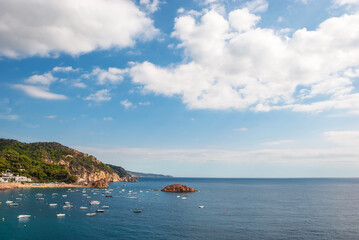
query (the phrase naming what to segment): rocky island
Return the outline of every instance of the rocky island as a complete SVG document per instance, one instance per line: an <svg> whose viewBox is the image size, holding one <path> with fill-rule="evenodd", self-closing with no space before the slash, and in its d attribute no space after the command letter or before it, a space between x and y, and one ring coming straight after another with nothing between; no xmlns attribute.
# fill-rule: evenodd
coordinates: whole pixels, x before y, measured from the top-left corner
<svg viewBox="0 0 359 240"><path fill-rule="evenodd" d="M171 184L173 185L169 185L162 189L161 191L166 192L184 193L191 192L197 192L199 191L195 189L187 186L186 185L178 184Z"/></svg>

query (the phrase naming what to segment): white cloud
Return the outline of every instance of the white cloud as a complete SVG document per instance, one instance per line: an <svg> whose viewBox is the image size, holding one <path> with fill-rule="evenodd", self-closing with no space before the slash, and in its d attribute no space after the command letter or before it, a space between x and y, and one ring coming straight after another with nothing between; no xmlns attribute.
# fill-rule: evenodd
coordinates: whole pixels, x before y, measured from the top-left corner
<svg viewBox="0 0 359 240"><path fill-rule="evenodd" d="M106 121L112 121L114 119L111 117L104 117L103 120Z"/></svg>
<svg viewBox="0 0 359 240"><path fill-rule="evenodd" d="M95 93L91 94L87 97L86 96L85 100L97 102L108 101L112 100L111 99L111 95L108 89L102 89L104 90L100 90Z"/></svg>
<svg viewBox="0 0 359 240"><path fill-rule="evenodd" d="M79 80L75 80L72 82L72 86L79 88L85 88L88 86Z"/></svg>
<svg viewBox="0 0 359 240"><path fill-rule="evenodd" d="M58 116L54 115L47 115L49 116L45 116L45 118L50 119L54 119Z"/></svg>
<svg viewBox="0 0 359 240"><path fill-rule="evenodd" d="M13 86L13 88L22 90L24 92L29 96L35 98L51 100L66 100L67 98L65 95L57 94L49 92L49 89L45 87L34 86L28 85L16 84L11 86Z"/></svg>
<svg viewBox="0 0 359 240"><path fill-rule="evenodd" d="M60 53L64 52L72 55L77 55L90 52L97 49L121 48L134 46L137 40L145 41L151 39L158 34L158 30L153 26L153 22L144 12L140 11L133 1L127 0L63 0L59 1L39 0L35 1L21 0L12 1L0 0L0 19L1 24L0 31L0 56L4 56L12 58L22 58L36 55L41 56L55 56Z"/></svg>
<svg viewBox="0 0 359 240"><path fill-rule="evenodd" d="M359 0L333 0L334 3L340 6L347 5L359 5Z"/></svg>
<svg viewBox="0 0 359 240"><path fill-rule="evenodd" d="M132 66L129 71L133 83L143 85L143 93L150 93L161 94L168 97L179 96L189 109L227 109L261 111L288 109L295 111L317 112L336 109L347 111L354 111L359 110L359 95L355 92L356 88L353 82L359 68L359 13L330 18L321 23L316 30L310 31L304 28L289 33L267 28L255 27L260 18L246 9L239 9L228 13L228 19L213 10L206 12L199 19L188 14L182 15L175 20L175 26L172 35L180 41L178 46L184 50L185 58L181 64L171 64L166 67L155 65L149 62L137 63Z"/></svg>
<svg viewBox="0 0 359 240"><path fill-rule="evenodd" d="M241 132L249 130L246 128L236 128L232 130L234 131Z"/></svg>
<svg viewBox="0 0 359 240"><path fill-rule="evenodd" d="M126 99L120 102L122 106L123 105L125 108L126 109L128 109L133 106L133 102L132 104L129 100L128 102L128 99Z"/></svg>
<svg viewBox="0 0 359 240"><path fill-rule="evenodd" d="M259 12L263 12L267 11L268 7L268 2L265 0L254 0L252 1L246 2L244 5L244 7L249 9L251 12L255 13Z"/></svg>
<svg viewBox="0 0 359 240"><path fill-rule="evenodd" d="M145 101L147 102L139 102L138 105L143 106L147 106L151 104L149 101Z"/></svg>
<svg viewBox="0 0 359 240"><path fill-rule="evenodd" d="M26 83L35 84L49 85L57 80L57 78L53 76L50 72L39 75L33 75L25 80Z"/></svg>
<svg viewBox="0 0 359 240"><path fill-rule="evenodd" d="M158 6L160 2L159 0L140 0L140 5L144 7L146 11L150 12L148 13L153 13L158 10Z"/></svg>
<svg viewBox="0 0 359 240"><path fill-rule="evenodd" d="M93 75L96 79L98 84L103 85L107 83L115 84L120 83L123 79L124 78L123 76L129 71L126 69L122 69L111 67L110 66L107 70L97 67L93 69L93 71L89 74L84 74L83 77L85 78L89 78Z"/></svg>
<svg viewBox="0 0 359 240"><path fill-rule="evenodd" d="M67 66L63 67L57 66L58 67L54 67L52 71L55 72L76 72L80 70L79 68L75 68L75 69L71 66Z"/></svg>
<svg viewBox="0 0 359 240"><path fill-rule="evenodd" d="M340 145L358 146L359 144L359 131L329 131L323 133L324 137L329 141L335 144Z"/></svg>
<svg viewBox="0 0 359 240"><path fill-rule="evenodd" d="M6 114L0 113L0 119L4 120L8 120L11 121L19 119L19 116L14 114Z"/></svg>

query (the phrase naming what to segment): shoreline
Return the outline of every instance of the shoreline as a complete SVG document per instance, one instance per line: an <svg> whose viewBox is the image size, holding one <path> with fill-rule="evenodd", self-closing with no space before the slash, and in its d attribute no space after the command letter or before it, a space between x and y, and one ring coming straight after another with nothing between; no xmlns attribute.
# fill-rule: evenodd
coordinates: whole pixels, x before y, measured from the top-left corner
<svg viewBox="0 0 359 240"><path fill-rule="evenodd" d="M23 183L0 183L0 191L3 190L7 190L19 188L83 188L87 186L81 185L72 184L62 183L27 183L21 184Z"/></svg>

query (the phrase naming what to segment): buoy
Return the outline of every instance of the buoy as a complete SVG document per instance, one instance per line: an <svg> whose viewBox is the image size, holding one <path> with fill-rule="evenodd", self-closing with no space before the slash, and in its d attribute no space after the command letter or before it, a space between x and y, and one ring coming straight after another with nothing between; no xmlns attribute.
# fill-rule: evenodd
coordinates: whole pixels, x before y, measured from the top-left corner
<svg viewBox="0 0 359 240"><path fill-rule="evenodd" d="M4 218L2 218L2 221L4 221Z"/></svg>

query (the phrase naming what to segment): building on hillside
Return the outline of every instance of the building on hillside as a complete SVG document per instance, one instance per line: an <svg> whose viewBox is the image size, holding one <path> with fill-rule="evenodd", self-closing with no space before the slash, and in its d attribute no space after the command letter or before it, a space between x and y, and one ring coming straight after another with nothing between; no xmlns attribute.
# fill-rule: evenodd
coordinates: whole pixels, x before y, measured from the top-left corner
<svg viewBox="0 0 359 240"><path fill-rule="evenodd" d="M2 173L0 178L0 182L8 183L11 182L32 182L32 179L24 176L16 175L16 176L13 174L9 172L4 172L6 173Z"/></svg>

